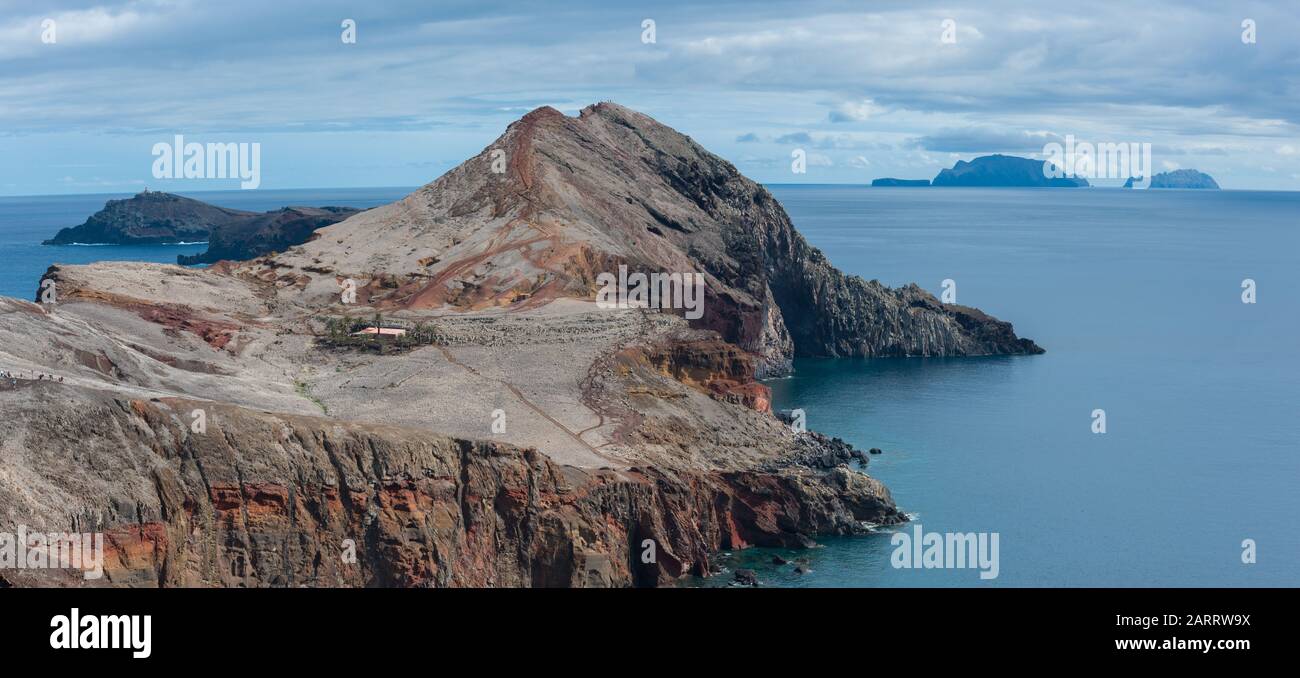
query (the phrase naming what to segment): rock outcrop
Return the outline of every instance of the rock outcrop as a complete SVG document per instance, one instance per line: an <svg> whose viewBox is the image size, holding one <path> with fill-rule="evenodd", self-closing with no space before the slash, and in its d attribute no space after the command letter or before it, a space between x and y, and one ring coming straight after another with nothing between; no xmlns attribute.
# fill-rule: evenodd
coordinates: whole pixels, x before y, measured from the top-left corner
<svg viewBox="0 0 1300 678"><path fill-rule="evenodd" d="M208 250L194 256L178 255L178 263L182 265L209 264L222 260L240 261L278 252L307 241L319 229L347 218L361 211L353 208L328 206L323 208L289 207L224 223L210 231Z"/></svg>
<svg viewBox="0 0 1300 678"><path fill-rule="evenodd" d="M219 207L189 198L164 192L144 191L131 198L108 201L103 209L90 217L80 226L61 229L52 239L43 242L47 245L82 244L166 244L207 241L213 229L251 216L255 213Z"/></svg>
<svg viewBox="0 0 1300 678"><path fill-rule="evenodd" d="M934 186L998 187L1046 187L1059 188L1088 187L1087 179L1075 177L1049 177L1045 171L1047 161L995 154L978 157L970 161L959 160L952 168L942 170L930 184Z"/></svg>

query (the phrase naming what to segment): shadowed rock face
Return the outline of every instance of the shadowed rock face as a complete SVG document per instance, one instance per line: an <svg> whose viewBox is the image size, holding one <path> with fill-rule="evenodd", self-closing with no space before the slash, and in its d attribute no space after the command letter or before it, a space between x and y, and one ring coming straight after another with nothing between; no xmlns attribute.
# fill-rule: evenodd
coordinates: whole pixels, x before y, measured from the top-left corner
<svg viewBox="0 0 1300 678"><path fill-rule="evenodd" d="M1034 342L1017 338L1009 324L967 309L945 306L916 286L895 290L839 272L795 230L785 212L769 192L687 137L639 113L604 102L586 108L574 119L546 107L529 113L480 154L395 205L378 208L320 232L320 239L276 258L277 265L302 268L323 263L340 275L371 277L376 270L397 277L369 300L398 308L532 304L559 296L593 297L597 275L625 264L634 272L704 272L707 281L704 314L693 326L715 330L726 340L760 356L759 375L784 373L795 354L821 356L965 355L1040 353ZM367 242L391 232L404 252L376 248Z"/></svg>
<svg viewBox="0 0 1300 678"><path fill-rule="evenodd" d="M182 265L209 264L222 260L240 261L283 250L308 240L316 230L357 214L361 210L344 207L287 207L281 209L228 222L212 230L207 251L193 256L178 255L178 263Z"/></svg>

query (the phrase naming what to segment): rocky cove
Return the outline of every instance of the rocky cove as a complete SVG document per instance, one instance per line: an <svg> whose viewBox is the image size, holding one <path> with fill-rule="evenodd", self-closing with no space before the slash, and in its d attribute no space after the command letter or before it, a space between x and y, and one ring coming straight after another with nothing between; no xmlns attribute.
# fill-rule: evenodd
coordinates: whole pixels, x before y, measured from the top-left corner
<svg viewBox="0 0 1300 678"><path fill-rule="evenodd" d="M57 374L61 381L6 380L0 387L0 458L11 476L0 487L0 521L47 530L92 526L107 538L104 586L658 586L711 571L710 553L756 546L804 547L821 535L849 535L904 519L884 486L862 471L865 454L815 432L797 433L772 413L770 392L756 379L788 371L793 356L1031 355L1043 349L977 309L943 303L913 284L895 289L840 272L799 234L771 194L683 135L624 107L598 103L574 118L544 107L524 116L483 152L397 203L352 215L279 252L197 269L134 262L50 267L41 282L58 293L44 304L0 298L0 362L10 371ZM601 275L623 268L642 272L696 271L705 278L701 317L641 308L601 308L594 302ZM435 326L437 341L397 355L322 349L327 319L372 317ZM0 573L19 586L80 583L66 571ZM340 281L355 282L355 304L340 300ZM491 171L494 150L505 151L507 172Z"/></svg>

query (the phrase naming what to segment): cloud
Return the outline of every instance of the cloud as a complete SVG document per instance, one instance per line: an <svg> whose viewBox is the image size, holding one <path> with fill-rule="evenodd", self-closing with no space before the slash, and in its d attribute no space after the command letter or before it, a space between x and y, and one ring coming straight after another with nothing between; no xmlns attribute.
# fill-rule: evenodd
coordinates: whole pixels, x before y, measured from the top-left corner
<svg viewBox="0 0 1300 678"><path fill-rule="evenodd" d="M779 144L793 144L812 145L814 142L810 134L802 132L787 134L777 137L775 141Z"/></svg>
<svg viewBox="0 0 1300 678"><path fill-rule="evenodd" d="M856 102L845 102L840 104L828 114L829 121L833 123L862 122L885 112L884 108L877 105L870 99L864 99Z"/></svg>
<svg viewBox="0 0 1300 678"><path fill-rule="evenodd" d="M43 57L51 55L56 50L78 50L89 46L123 44L133 35L145 30L157 30L163 28L166 15L172 9L163 4L145 3L133 3L119 8L100 7L63 11L51 11L5 20L0 26L0 61L25 57ZM46 41L47 27L52 41Z"/></svg>
<svg viewBox="0 0 1300 678"><path fill-rule="evenodd" d="M1261 28L1259 44L1241 44L1239 21L1204 2L1102 0L1084 5L1051 6L992 0L954 10L899 0L863 4L821 0L693 0L656 3L657 44L642 44L640 18L600 0L578 0L551 8L523 1L464 2L308 0L50 0L37 6L0 0L6 11L0 21L0 138L20 161L0 170L0 186L27 185L57 135L83 135L96 143L69 144L58 155L69 162L90 162L106 167L135 166L134 149L146 140L174 133L255 139L265 135L299 135L301 149L354 143L360 157L345 166L411 166L411 184L433 178L413 171L433 147L446 167L474 154L526 110L548 103L570 114L590 103L609 98L644 111L729 157L764 143L796 144L823 151L835 164L821 176L850 177L857 157L881 172L933 173L955 153L1035 153L1064 134L1095 141L1150 141L1159 155L1219 156L1242 182L1259 178L1257 157L1276 157L1283 170L1294 172L1300 131L1300 42L1266 37L1300 34L1300 17L1283 6L1252 2L1244 8ZM49 16L58 24L58 44L40 44L40 22ZM339 40L343 16L357 20L358 44L346 45ZM950 16L958 22L957 43L941 44L942 21ZM372 183L377 178L339 174L331 185ZM376 134L406 142L376 145ZM290 172L282 150L277 165Z"/></svg>
<svg viewBox="0 0 1300 678"><path fill-rule="evenodd" d="M911 140L911 146L929 151L958 153L1005 152L1016 153L1042 153L1045 145L1052 142L1065 143L1062 136L1046 132L1019 131L984 127L967 127L969 128L943 130Z"/></svg>

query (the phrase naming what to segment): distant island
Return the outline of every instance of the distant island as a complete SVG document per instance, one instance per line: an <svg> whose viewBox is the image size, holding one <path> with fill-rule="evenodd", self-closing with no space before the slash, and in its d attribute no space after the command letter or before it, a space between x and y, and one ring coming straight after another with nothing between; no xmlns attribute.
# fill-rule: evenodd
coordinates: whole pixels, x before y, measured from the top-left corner
<svg viewBox="0 0 1300 678"><path fill-rule="evenodd" d="M219 259L242 260L249 259L305 242L316 230L347 218L361 210L343 207L287 207L264 213L228 209L174 194L146 190L129 199L109 200L103 209L90 217L82 225L62 229L51 239L44 241L44 245L88 244L150 244L209 243L209 250L199 255L177 257L180 264L213 263Z"/></svg>
<svg viewBox="0 0 1300 678"><path fill-rule="evenodd" d="M926 187L930 186L930 180L926 179L908 179L886 178L877 178L872 181L871 186L876 187L895 187L899 186L906 187Z"/></svg>
<svg viewBox="0 0 1300 678"><path fill-rule="evenodd" d="M1043 170L1046 161L996 154L976 158L969 162L960 160L950 169L944 169L932 181L932 186L1001 187L1054 187L1069 188L1090 186L1086 179L1065 177L1054 178L1046 176Z"/></svg>
<svg viewBox="0 0 1300 678"><path fill-rule="evenodd" d="M1150 189L1198 189L1219 190L1220 188L1216 181L1209 175L1194 169L1182 169L1174 171L1154 174L1151 179ZM1134 178L1129 178L1124 185L1124 188L1133 188Z"/></svg>

